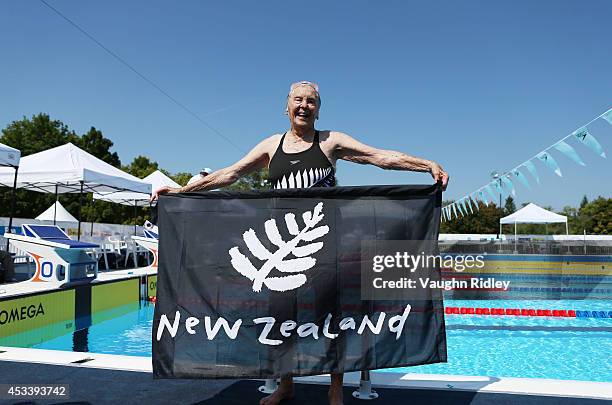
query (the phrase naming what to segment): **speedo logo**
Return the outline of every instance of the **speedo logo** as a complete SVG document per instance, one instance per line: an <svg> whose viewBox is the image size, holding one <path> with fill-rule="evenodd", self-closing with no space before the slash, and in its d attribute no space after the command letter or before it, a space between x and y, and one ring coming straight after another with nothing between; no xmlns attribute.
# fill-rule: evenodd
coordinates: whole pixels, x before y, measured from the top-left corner
<svg viewBox="0 0 612 405"><path fill-rule="evenodd" d="M45 315L43 304L39 302L38 306L34 305L16 307L9 310L0 310L0 325L3 325L14 322L34 318L40 315Z"/></svg>

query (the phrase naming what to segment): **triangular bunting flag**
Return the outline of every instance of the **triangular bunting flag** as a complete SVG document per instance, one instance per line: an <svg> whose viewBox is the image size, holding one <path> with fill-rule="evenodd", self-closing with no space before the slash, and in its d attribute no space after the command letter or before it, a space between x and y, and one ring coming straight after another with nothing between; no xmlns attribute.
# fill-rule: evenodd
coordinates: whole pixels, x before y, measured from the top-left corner
<svg viewBox="0 0 612 405"><path fill-rule="evenodd" d="M581 142L601 156L601 157L606 158L606 155L602 147L594 136L591 135L585 127L584 127L574 131L573 135Z"/></svg>
<svg viewBox="0 0 612 405"><path fill-rule="evenodd" d="M539 185L539 177L535 166L532 161L527 161L523 163L523 166L526 167L532 176L536 181Z"/></svg>
<svg viewBox="0 0 612 405"><path fill-rule="evenodd" d="M513 196L516 196L516 193L513 182L511 181L510 174L507 174L500 178L500 179L504 186L510 190Z"/></svg>
<svg viewBox="0 0 612 405"><path fill-rule="evenodd" d="M602 114L602 118L603 118L609 123L612 125L612 108L605 112L606 113Z"/></svg>
<svg viewBox="0 0 612 405"><path fill-rule="evenodd" d="M497 180L493 182L493 186L498 193L499 194L502 196L502 200L504 200L506 199L508 195L501 185L501 181L499 180Z"/></svg>
<svg viewBox="0 0 612 405"><path fill-rule="evenodd" d="M555 143L554 148L561 152L572 160L576 163L582 166L586 166L586 165L582 160L578 154L573 147L566 143L565 141L561 140L556 145Z"/></svg>
<svg viewBox="0 0 612 405"><path fill-rule="evenodd" d="M560 169L557 163L553 157L548 152L544 151L537 156L538 159L544 163L547 167L553 171L560 177L562 177L562 174Z"/></svg>
<svg viewBox="0 0 612 405"><path fill-rule="evenodd" d="M467 215L468 213L467 207L467 203L466 203L465 199L461 199L460 202L461 205L465 214L463 215Z"/></svg>
<svg viewBox="0 0 612 405"><path fill-rule="evenodd" d="M491 183L490 183L485 186L485 190L488 192L491 197L491 201L493 202L497 200L497 197L491 186L493 184Z"/></svg>
<svg viewBox="0 0 612 405"><path fill-rule="evenodd" d="M472 205L471 200L468 196L467 198L465 198L466 203L470 210L470 213L473 214L474 214L474 211Z"/></svg>
<svg viewBox="0 0 612 405"><path fill-rule="evenodd" d="M517 180L524 186L528 189L530 190L531 188L526 177L520 170L516 169L515 168L512 172L512 173Z"/></svg>
<svg viewBox="0 0 612 405"><path fill-rule="evenodd" d="M476 196L476 193L475 193L470 196L470 197L474 203L475 206L478 211L479 209L479 202Z"/></svg>
<svg viewBox="0 0 612 405"><path fill-rule="evenodd" d="M467 215L466 214L466 211L463 210L465 209L462 205L460 201L456 201L455 204L457 206L459 213L463 216Z"/></svg>

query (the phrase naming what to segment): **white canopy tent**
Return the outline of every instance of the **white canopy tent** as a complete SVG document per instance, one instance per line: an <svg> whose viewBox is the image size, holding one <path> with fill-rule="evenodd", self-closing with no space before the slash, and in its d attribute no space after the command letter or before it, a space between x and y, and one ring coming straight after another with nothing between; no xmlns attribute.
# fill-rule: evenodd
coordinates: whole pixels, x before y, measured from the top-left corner
<svg viewBox="0 0 612 405"><path fill-rule="evenodd" d="M145 193L150 193L150 185L131 175L99 159L71 143L67 144L29 155L21 159L20 167L17 182L17 187L47 193L78 193L82 191L89 192L110 192L118 190L134 191ZM9 182L8 171L0 169L0 183L5 185Z"/></svg>
<svg viewBox="0 0 612 405"><path fill-rule="evenodd" d="M151 192L147 193L126 192L121 192L99 193L94 193L93 197L95 200L99 200L133 206L147 206L149 203ZM156 171L143 178L142 181L151 184L151 190L154 190L160 187L165 186L180 188L180 185L157 169Z"/></svg>
<svg viewBox="0 0 612 405"><path fill-rule="evenodd" d="M566 227L566 234L569 234L568 229L567 217L547 210L532 203L529 203L528 205L507 216L500 219L500 236L502 232L502 225L507 224L514 224L515 234L515 249L516 251L517 237L517 223L524 223L546 224L553 223L565 223Z"/></svg>
<svg viewBox="0 0 612 405"><path fill-rule="evenodd" d="M9 219L8 230L10 232L12 226L12 222L14 214L15 206L15 193L17 186L18 167L19 167L21 152L17 149L11 147L0 143L0 166L5 167L9 167L13 169L12 176L12 189L11 207ZM7 241L7 252L8 250L8 239Z"/></svg>
<svg viewBox="0 0 612 405"><path fill-rule="evenodd" d="M149 205L151 193L119 192L113 193L94 193L93 196L94 200L99 200L127 205L134 207L134 235L136 235L136 208ZM157 169L156 171L143 178L141 181L151 183L152 191L160 187L165 186L180 188L181 186L169 177Z"/></svg>
<svg viewBox="0 0 612 405"><path fill-rule="evenodd" d="M19 165L21 152L18 150L9 146L0 143L0 166L5 166L18 167Z"/></svg>
<svg viewBox="0 0 612 405"><path fill-rule="evenodd" d="M151 185L95 157L71 143L67 144L29 155L21 159L16 183L17 187L45 193L53 193L57 195L61 193L81 193L81 202L83 192L110 192L118 190L145 193L151 193ZM8 185L12 180L12 174L5 168L0 168L0 185ZM81 214L79 207L79 239L80 237Z"/></svg>
<svg viewBox="0 0 612 405"><path fill-rule="evenodd" d="M78 220L68 212L62 204L58 200L35 219L47 223L51 223L56 224L63 227L70 226L77 224Z"/></svg>

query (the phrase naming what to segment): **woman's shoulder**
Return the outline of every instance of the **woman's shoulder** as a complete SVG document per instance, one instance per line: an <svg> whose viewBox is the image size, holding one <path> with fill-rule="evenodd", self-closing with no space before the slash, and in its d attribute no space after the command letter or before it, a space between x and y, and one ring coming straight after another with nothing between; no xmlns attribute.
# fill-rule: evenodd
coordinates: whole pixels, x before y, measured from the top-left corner
<svg viewBox="0 0 612 405"><path fill-rule="evenodd" d="M261 141L255 148L271 157L275 152L279 144L283 134L274 134L269 136Z"/></svg>
<svg viewBox="0 0 612 405"><path fill-rule="evenodd" d="M325 143L331 145L335 145L340 143L350 135L343 132L332 130L319 130L319 139L321 143Z"/></svg>
<svg viewBox="0 0 612 405"><path fill-rule="evenodd" d="M259 144L260 145L268 147L271 146L277 146L281 139L283 135L284 134L276 133L263 139Z"/></svg>

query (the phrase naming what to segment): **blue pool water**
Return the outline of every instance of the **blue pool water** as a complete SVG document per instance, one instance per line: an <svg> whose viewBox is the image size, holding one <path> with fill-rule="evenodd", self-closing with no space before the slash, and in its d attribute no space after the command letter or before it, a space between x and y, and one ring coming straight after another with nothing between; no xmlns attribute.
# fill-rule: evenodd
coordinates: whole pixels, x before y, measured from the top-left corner
<svg viewBox="0 0 612 405"><path fill-rule="evenodd" d="M384 370L380 371L398 371L414 373L561 379L612 382L612 363L610 355L612 351L612 319L490 316L446 315L448 348L448 363ZM87 351L101 353L141 356L151 356L151 331L154 305L144 304L140 309L90 327L87 333L68 334L45 342L34 347L46 349ZM593 310L612 311L612 306L609 301L595 300L565 301L464 301L445 300L445 306Z"/></svg>

